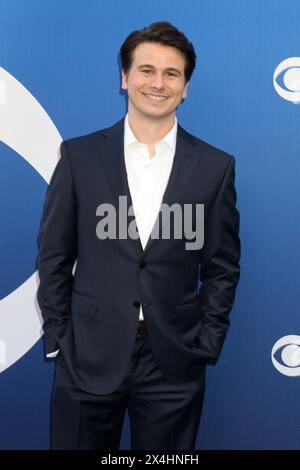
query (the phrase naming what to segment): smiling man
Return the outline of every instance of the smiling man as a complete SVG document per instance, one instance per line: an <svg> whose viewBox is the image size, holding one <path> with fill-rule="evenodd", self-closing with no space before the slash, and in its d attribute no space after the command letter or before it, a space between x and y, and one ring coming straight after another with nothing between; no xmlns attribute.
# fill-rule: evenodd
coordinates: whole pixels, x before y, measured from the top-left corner
<svg viewBox="0 0 300 470"><path fill-rule="evenodd" d="M173 47L151 42L144 42L135 47L133 52L132 63L127 63L126 48L126 43L123 47L123 52L125 55L125 61L122 72L122 88L128 92L128 113L130 128L138 138L136 134L141 133L144 142L146 138L150 147L150 157L155 155L154 144L166 135L174 125L175 119L175 113L177 108L181 102L187 95L188 82L185 73L185 58L182 52ZM147 137L143 134L147 132Z"/></svg>
<svg viewBox="0 0 300 470"><path fill-rule="evenodd" d="M38 298L44 321L47 357L56 357L56 370L52 403L52 449L118 449L126 409L130 420L132 449L157 450L194 450L204 396L206 366L217 362L229 325L229 318L239 277L240 244L239 237L239 213L236 207L236 193L234 183L234 158L186 132L177 122L176 110L187 94L188 85L195 67L196 56L193 46L182 32L169 23L159 22L130 34L121 47L122 89L128 94L128 111L125 117L111 127L86 136L71 139L62 143L61 156L50 183L40 229L38 263L40 279ZM179 237L175 221L185 224L185 217L199 232L194 207L204 206L204 243L188 250L186 230ZM130 214L132 219L129 229L103 234L103 219L98 219L111 209L118 215L119 229ZM162 227L157 228L164 207L174 211L173 226L169 237L162 237ZM125 197L130 207L127 215L127 205L119 204Z"/></svg>

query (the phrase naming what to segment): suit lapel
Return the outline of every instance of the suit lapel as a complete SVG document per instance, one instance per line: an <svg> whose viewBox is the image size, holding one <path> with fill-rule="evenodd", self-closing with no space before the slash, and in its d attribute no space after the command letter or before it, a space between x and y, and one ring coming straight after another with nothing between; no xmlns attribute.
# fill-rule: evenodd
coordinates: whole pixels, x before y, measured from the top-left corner
<svg viewBox="0 0 300 470"><path fill-rule="evenodd" d="M127 180L126 169L124 157L124 118L112 127L104 130L100 132L101 137L98 141L98 148L101 164L103 165L106 177L109 183L110 188L117 204L119 204L119 195L125 195L129 197L131 202L131 198Z"/></svg>
<svg viewBox="0 0 300 470"><path fill-rule="evenodd" d="M170 175L162 200L162 204L167 204L170 206L182 199L186 191L186 187L189 180L193 174L200 159L195 154L192 142L192 138L186 133L180 125L178 125L176 148L172 167ZM157 240L150 235L144 251L145 254L149 249ZM156 220L157 222L158 216Z"/></svg>
<svg viewBox="0 0 300 470"><path fill-rule="evenodd" d="M124 117L112 127L101 131L101 139L98 140L98 151L100 159L102 165L112 193L116 203L118 217L120 217L119 206L119 196L127 196L127 209L132 206L132 201L128 183L127 176L124 154ZM142 256L143 250L140 239L134 239L127 237L131 245L136 251L139 256ZM123 214L124 218L127 214Z"/></svg>
<svg viewBox="0 0 300 470"><path fill-rule="evenodd" d="M127 209L132 205L132 201L129 187L127 177L124 155L124 118L112 127L101 132L101 140L98 141L98 150L101 162L112 193L118 208L119 204L119 196L123 195L127 196ZM169 179L163 196L162 203L170 205L182 199L188 182L200 160L195 154L193 146L193 138L188 134L178 125L176 148L172 167ZM140 256L145 255L148 251L152 244L158 241L150 236L148 241L144 250L143 250L140 239L134 240L130 239Z"/></svg>

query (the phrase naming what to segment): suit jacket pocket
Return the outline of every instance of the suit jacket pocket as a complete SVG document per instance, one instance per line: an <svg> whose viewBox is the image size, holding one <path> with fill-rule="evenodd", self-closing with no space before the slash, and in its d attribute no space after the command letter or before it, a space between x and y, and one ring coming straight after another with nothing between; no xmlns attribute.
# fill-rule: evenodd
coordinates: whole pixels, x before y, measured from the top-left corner
<svg viewBox="0 0 300 470"><path fill-rule="evenodd" d="M88 316L95 316L97 312L97 302L95 298L84 295L73 290L72 293L71 305L71 309L72 313L85 315Z"/></svg>
<svg viewBox="0 0 300 470"><path fill-rule="evenodd" d="M193 346L198 333L201 327L201 321L202 311L200 299L193 302L184 304L180 304L176 305L175 312L175 326L177 333L181 339L186 345Z"/></svg>

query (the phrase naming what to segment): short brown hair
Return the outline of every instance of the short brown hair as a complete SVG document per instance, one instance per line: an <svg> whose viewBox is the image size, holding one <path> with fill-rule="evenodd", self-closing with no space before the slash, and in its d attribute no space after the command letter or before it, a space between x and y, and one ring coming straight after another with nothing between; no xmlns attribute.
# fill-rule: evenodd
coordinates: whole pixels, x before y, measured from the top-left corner
<svg viewBox="0 0 300 470"><path fill-rule="evenodd" d="M140 30L133 31L125 40L120 49L120 55L122 68L126 74L132 65L133 55L134 49L140 44L146 42L152 42L174 47L180 51L185 56L185 76L186 82L189 81L195 68L196 62L196 54L192 43L188 41L187 37L174 26L170 22L156 22Z"/></svg>

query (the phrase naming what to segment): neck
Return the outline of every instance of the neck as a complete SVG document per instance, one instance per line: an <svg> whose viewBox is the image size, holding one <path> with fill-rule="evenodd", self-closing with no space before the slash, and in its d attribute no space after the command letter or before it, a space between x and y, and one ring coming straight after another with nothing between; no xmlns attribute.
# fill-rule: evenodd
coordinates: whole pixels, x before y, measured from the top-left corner
<svg viewBox="0 0 300 470"><path fill-rule="evenodd" d="M156 118L151 118L144 116L137 116L133 110L128 109L128 121L131 129L138 141L146 144L150 147L154 147L154 145L166 135L172 128L174 124L175 120L175 112L171 114L160 119Z"/></svg>

